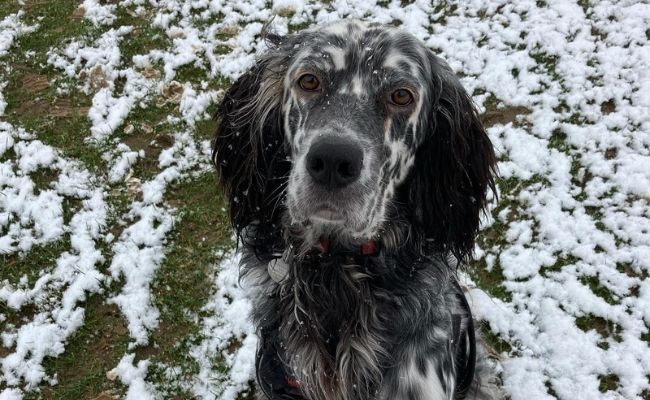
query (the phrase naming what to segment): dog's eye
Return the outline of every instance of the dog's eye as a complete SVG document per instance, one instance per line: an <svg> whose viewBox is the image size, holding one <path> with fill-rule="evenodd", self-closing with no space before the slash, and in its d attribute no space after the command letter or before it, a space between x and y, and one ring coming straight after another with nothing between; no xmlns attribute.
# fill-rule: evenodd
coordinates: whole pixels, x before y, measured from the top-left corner
<svg viewBox="0 0 650 400"><path fill-rule="evenodd" d="M306 91L316 91L320 89L320 81L315 75L311 74L304 74L299 78L298 83L301 88Z"/></svg>
<svg viewBox="0 0 650 400"><path fill-rule="evenodd" d="M413 100L413 96L411 92L409 90L405 89L398 89L391 94L391 101L395 104L401 106L405 106L410 104Z"/></svg>

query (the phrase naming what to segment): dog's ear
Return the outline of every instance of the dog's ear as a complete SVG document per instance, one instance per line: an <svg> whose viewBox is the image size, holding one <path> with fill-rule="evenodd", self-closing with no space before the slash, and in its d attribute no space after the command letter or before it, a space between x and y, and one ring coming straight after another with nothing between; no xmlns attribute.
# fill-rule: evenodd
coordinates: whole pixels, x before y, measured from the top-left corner
<svg viewBox="0 0 650 400"><path fill-rule="evenodd" d="M218 108L216 117L218 126L213 143L212 159L219 172L222 185L226 190L229 202L231 222L237 234L241 239L242 230L252 224L260 226L272 225L279 216L278 208L288 172L287 159L284 146L280 112L280 104L282 96L282 78L273 65L273 58L268 56L262 59L231 86Z"/></svg>
<svg viewBox="0 0 650 400"><path fill-rule="evenodd" d="M495 156L492 145L483 127L476 109L470 97L446 63L431 54L432 71L430 111L424 118L425 139L418 149L411 179L408 184L410 207L415 213L415 218L427 237L433 240L441 250L449 251L460 261L466 261L471 256L479 226L480 215L486 205L487 188L494 190Z"/></svg>

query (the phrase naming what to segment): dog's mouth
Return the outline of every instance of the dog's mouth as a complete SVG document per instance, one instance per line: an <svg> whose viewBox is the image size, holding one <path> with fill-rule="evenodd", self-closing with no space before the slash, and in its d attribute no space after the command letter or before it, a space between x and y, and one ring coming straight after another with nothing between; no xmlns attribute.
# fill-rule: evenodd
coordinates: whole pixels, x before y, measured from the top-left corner
<svg viewBox="0 0 650 400"><path fill-rule="evenodd" d="M322 205L324 206L317 207L313 213L308 217L309 220L316 223L333 224L341 224L345 223L346 219L344 215L338 210L334 207L330 205Z"/></svg>
<svg viewBox="0 0 650 400"><path fill-rule="evenodd" d="M311 229L312 233L333 232L355 239L371 237L376 231L375 227L368 226L375 218L377 208L372 206L376 192L371 189L372 183L357 183L353 186L336 191L327 191L318 186L301 176L302 179L290 179L290 182L286 199L286 205L291 224L300 224Z"/></svg>

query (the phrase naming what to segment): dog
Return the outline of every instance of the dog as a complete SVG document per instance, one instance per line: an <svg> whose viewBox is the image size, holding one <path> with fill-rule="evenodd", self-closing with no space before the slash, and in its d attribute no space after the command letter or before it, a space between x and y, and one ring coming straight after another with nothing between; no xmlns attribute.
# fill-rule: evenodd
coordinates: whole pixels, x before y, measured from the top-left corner
<svg viewBox="0 0 650 400"><path fill-rule="evenodd" d="M217 111L218 126L213 144L213 160L229 200L231 221L243 253L241 271L243 281L254 289L252 317L260 338L256 364L258 399L360 400L422 400L500 397L475 332L471 311L457 279L457 268L470 260L488 190L494 191L495 155L475 107L449 66L411 35L395 27L345 20L283 36L266 34L269 48L228 90Z"/></svg>

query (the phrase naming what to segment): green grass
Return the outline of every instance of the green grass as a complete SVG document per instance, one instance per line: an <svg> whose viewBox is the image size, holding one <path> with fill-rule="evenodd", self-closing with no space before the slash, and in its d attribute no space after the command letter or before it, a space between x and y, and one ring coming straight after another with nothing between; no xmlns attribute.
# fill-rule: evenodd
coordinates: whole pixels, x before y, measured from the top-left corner
<svg viewBox="0 0 650 400"><path fill-rule="evenodd" d="M176 226L171 239L173 244L152 286L155 304L161 313L159 328L152 333L151 345L139 348L136 354L140 358L147 358L155 364L150 373L153 381L160 383L160 390L165 393L166 398L186 399L191 397L181 386L165 383L164 366L173 364L184 377L198 372L198 367L190 356L190 350L199 336L197 317L204 315L202 308L207 302L211 293L214 270L213 265L219 261L216 248L230 248L232 244L230 237L231 233L226 213L223 209L223 196L217 189L216 178L213 174L207 173L193 180L179 183L173 186L167 195L167 201L178 209L180 221ZM225 368L220 360L214 360L214 369L225 372Z"/></svg>
<svg viewBox="0 0 650 400"><path fill-rule="evenodd" d="M576 326L577 326L584 331L594 330L604 338L610 338L617 342L621 342L622 338L620 335L622 328L618 325L604 318L591 315L576 317Z"/></svg>
<svg viewBox="0 0 650 400"><path fill-rule="evenodd" d="M505 279L502 273L503 271L498 260L495 263L491 270L488 270L485 260L480 260L475 262L474 262L469 271L469 275L476 284L492 296L507 302L512 300L512 294L504 287L503 282Z"/></svg>
<svg viewBox="0 0 650 400"><path fill-rule="evenodd" d="M590 288L593 293L604 300L608 303L614 305L619 303L620 299L601 284L597 276L582 276L579 280Z"/></svg>
<svg viewBox="0 0 650 400"><path fill-rule="evenodd" d="M604 393L611 390L615 390L618 388L620 380L618 376L614 374L610 374L606 375L602 375L598 377L600 382L599 387L599 391Z"/></svg>
<svg viewBox="0 0 650 400"><path fill-rule="evenodd" d="M24 23L37 22L40 26L37 34L24 35L2 60L13 66L2 76L7 85L2 91L8 104L3 118L14 125L36 134L39 140L58 149L64 157L76 160L99 177L106 190L111 209L107 231L119 237L123 227L117 223L137 196L127 191L124 183L109 184L105 178L108 167L102 156L113 144L97 146L86 141L91 126L86 115L93 93L85 94L76 87L80 82L47 65L47 53L51 48L60 49L74 39L91 43L105 28L96 29L76 13L80 1L26 1ZM166 258L155 278L152 289L155 304L161 312L159 328L152 332L150 345L136 348L136 359L151 358L150 379L157 383L167 398L186 399L192 397L176 385L168 383L160 366L175 365L181 369L181 377L197 371L197 367L189 355L189 349L199 338L198 318L211 293L217 248L231 248L231 233L224 208L224 200L213 173L205 173L197 177L171 184L165 197L166 203L177 209L178 221L168 239ZM65 352L58 357L46 360L44 365L48 373L57 377L57 386L42 385L41 391L28 394L28 399L92 399L105 392L124 394L121 383L107 379L106 373L116 366L126 352L130 339L125 319L116 306L107 304L105 299L121 290L123 282L115 281L100 294L93 294L78 306L85 308L85 323L67 340ZM146 155L134 165L133 175L143 181L153 178L158 172L158 154L174 143L174 133L187 127L168 124L166 115L178 115L178 104L158 104L160 93L151 93L146 108L135 108L114 136L137 151L144 150ZM43 271L53 268L59 255L71 248L67 233L61 240L34 248L26 254L0 254L0 280L15 282L26 275L32 285ZM153 27L147 18L134 17L124 9L119 9L115 25L130 25L135 28L120 44L122 62L129 63L134 55L144 54L153 49L170 47L171 41L163 31ZM21 325L41 309L39 305L13 310L0 302L0 312L7 318L4 323ZM58 170L40 169L29 175L36 184L36 192L49 189L58 178ZM189 65L179 69L175 80L196 83L206 79L206 71ZM209 139L213 135L214 123L209 120L196 123L195 136L197 140ZM66 224L81 206L80 200L64 196L63 209ZM105 273L111 261L110 244L98 243L106 259L98 268ZM19 11L18 2L0 3L0 17ZM216 76L209 83L211 88L225 87L230 81ZM152 79L161 79L162 65L154 65L150 73ZM15 159L15 152L9 151L2 156L1 161ZM133 132L124 132L127 125L133 125ZM224 368L216 359L214 368ZM11 350L2 348L2 356ZM34 52L31 58L26 52Z"/></svg>
<svg viewBox="0 0 650 400"><path fill-rule="evenodd" d="M89 135L90 123L85 115L91 103L91 98L75 88L71 88L66 96L61 96L56 93L56 84L40 90L32 90L24 85L24 74L30 74L49 80L38 67L34 67L23 64L18 68L14 68L6 78L8 83L3 92L7 102L5 117L7 121L28 131L36 133L41 141L58 149L65 155L83 162L85 166L94 172L105 170L106 166L102 158L102 149L89 146L85 144L84 139Z"/></svg>
<svg viewBox="0 0 650 400"><path fill-rule="evenodd" d="M85 309L85 322L73 335L66 344L66 350L60 357L47 359L44 365L49 374L57 374L59 384L45 387L41 396L34 393L27 398L68 399L92 399L98 396L101 392L108 391L121 392L120 385L116 382L107 379L105 374L117 366L123 354L127 353L127 347L129 340L126 324L119 309L114 305L107 305L102 295L94 294L82 305Z"/></svg>
<svg viewBox="0 0 650 400"><path fill-rule="evenodd" d="M505 353L509 354L513 351L513 347L507 342L500 338L497 334L493 333L489 326L488 322L482 322L479 327L483 340L487 343L487 348L493 352L497 356Z"/></svg>
<svg viewBox="0 0 650 400"><path fill-rule="evenodd" d="M159 336L154 333L154 337L157 341L168 345L193 333L198 333L193 315L199 315L211 292L213 265L219 261L215 249L220 247L227 248L231 246L230 229L226 213L222 211L223 203L222 195L217 191L216 178L208 173L194 180L177 184L168 192L167 201L178 208L180 220L176 225L171 239L173 243L155 280L152 289L155 299L155 304L161 311L161 325L166 325L164 335ZM163 358L161 361L170 361Z"/></svg>
<svg viewBox="0 0 650 400"><path fill-rule="evenodd" d="M0 281L7 280L10 282L17 282L21 277L26 276L29 284L33 284L41 275L42 272L50 270L54 267L56 258L64 251L70 248L70 244L69 235L64 235L61 239L51 243L33 247L28 253L0 254L0 262L3 266L0 269ZM0 303L0 308L4 307L3 303Z"/></svg>

